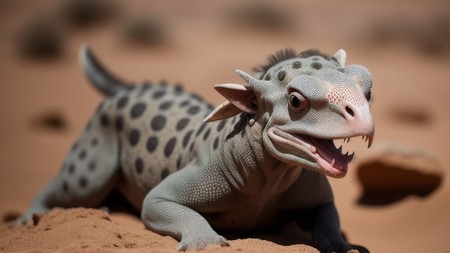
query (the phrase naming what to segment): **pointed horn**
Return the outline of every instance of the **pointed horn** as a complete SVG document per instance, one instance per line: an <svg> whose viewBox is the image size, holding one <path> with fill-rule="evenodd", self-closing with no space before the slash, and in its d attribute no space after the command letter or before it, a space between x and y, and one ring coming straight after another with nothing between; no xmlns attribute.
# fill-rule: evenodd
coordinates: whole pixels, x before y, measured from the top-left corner
<svg viewBox="0 0 450 253"><path fill-rule="evenodd" d="M249 74L245 72L238 69L237 68L236 72L239 76L245 80L249 85L251 85L257 80Z"/></svg>
<svg viewBox="0 0 450 253"><path fill-rule="evenodd" d="M334 55L333 57L338 63L341 67L345 67L345 64L347 56L345 50L341 49L339 49Z"/></svg>

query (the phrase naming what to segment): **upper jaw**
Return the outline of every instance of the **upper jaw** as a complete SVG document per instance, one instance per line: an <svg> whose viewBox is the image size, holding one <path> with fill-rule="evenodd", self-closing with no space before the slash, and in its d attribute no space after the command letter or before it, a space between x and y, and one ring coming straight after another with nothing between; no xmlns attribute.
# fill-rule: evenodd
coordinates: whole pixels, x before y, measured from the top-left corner
<svg viewBox="0 0 450 253"><path fill-rule="evenodd" d="M283 130L277 127L270 127L268 131L268 135L272 142L278 147L287 149L288 152L294 155L299 153L303 153L312 158L324 174L334 177L340 178L346 175L348 168L348 164L352 161L354 153L348 154L342 154L342 147L338 148L334 145L333 140L338 139L344 139L344 141L348 141L351 137L361 136L365 142L368 142L368 147L371 147L374 137L373 130L365 133L355 133L348 135L336 136L332 138L324 138L312 136L300 133L291 133L293 132Z"/></svg>

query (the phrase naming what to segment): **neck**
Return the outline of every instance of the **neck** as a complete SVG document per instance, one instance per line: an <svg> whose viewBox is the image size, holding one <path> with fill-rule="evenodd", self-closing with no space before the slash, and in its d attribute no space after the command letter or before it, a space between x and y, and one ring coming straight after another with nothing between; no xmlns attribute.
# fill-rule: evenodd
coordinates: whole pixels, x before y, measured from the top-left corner
<svg viewBox="0 0 450 253"><path fill-rule="evenodd" d="M290 165L283 163L276 159L267 152L263 144L262 135L265 126L264 122L254 121L244 114L238 117L239 122L232 127L235 129L228 129L226 138L228 139L221 148L220 152L223 171L228 182L236 189L240 191L249 191L252 193L259 193L264 190L272 192L283 191L293 183L300 174L301 170Z"/></svg>

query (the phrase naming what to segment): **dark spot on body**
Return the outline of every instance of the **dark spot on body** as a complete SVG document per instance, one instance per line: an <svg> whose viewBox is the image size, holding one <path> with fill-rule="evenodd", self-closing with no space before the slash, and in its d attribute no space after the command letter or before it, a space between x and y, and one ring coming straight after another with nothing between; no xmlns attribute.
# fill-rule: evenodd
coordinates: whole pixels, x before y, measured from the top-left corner
<svg viewBox="0 0 450 253"><path fill-rule="evenodd" d="M129 137L129 141L132 146L135 146L138 142L140 137L140 133L139 130L135 129L133 129L130 133Z"/></svg>
<svg viewBox="0 0 450 253"><path fill-rule="evenodd" d="M109 123L109 117L105 114L101 114L100 118L100 122L102 127L107 127Z"/></svg>
<svg viewBox="0 0 450 253"><path fill-rule="evenodd" d="M86 158L87 154L86 150L81 150L78 156L80 160L82 160Z"/></svg>
<svg viewBox="0 0 450 253"><path fill-rule="evenodd" d="M186 101L181 102L179 106L182 107L184 107L190 104L190 101L188 100L184 100Z"/></svg>
<svg viewBox="0 0 450 253"><path fill-rule="evenodd" d="M115 126L117 130L118 132L119 130L119 132L123 130L124 124L124 118L122 116L118 116L115 121Z"/></svg>
<svg viewBox="0 0 450 253"><path fill-rule="evenodd" d="M117 105L117 109L122 109L127 105L128 101L129 100L127 96L123 96L125 97L122 97L118 100Z"/></svg>
<svg viewBox="0 0 450 253"><path fill-rule="evenodd" d="M91 161L88 166L88 170L92 172L96 170L97 166L95 162L96 161Z"/></svg>
<svg viewBox="0 0 450 253"><path fill-rule="evenodd" d="M94 147L98 145L98 139L97 138L93 138L91 141L91 147Z"/></svg>
<svg viewBox="0 0 450 253"><path fill-rule="evenodd" d="M312 61L318 61L321 60L317 57L314 57L313 56Z"/></svg>
<svg viewBox="0 0 450 253"><path fill-rule="evenodd" d="M338 68L337 70L340 72L345 73L345 69L343 68Z"/></svg>
<svg viewBox="0 0 450 253"><path fill-rule="evenodd" d="M155 151L158 145L158 138L154 136L153 136L151 137L147 140L147 142L146 147L148 151L152 153L153 152Z"/></svg>
<svg viewBox="0 0 450 253"><path fill-rule="evenodd" d="M96 113L100 112L103 108L104 106L105 101L104 103L104 101L102 102L98 105L96 109Z"/></svg>
<svg viewBox="0 0 450 253"><path fill-rule="evenodd" d="M139 117L145 112L146 108L147 107L145 103L141 102L140 103L136 103L131 109L130 114L131 118L134 119Z"/></svg>
<svg viewBox="0 0 450 253"><path fill-rule="evenodd" d="M186 133L184 137L182 143L184 149L187 145L193 132L193 130L190 130L190 131Z"/></svg>
<svg viewBox="0 0 450 253"><path fill-rule="evenodd" d="M267 74L264 79L267 81L270 81L271 79L271 78L270 74Z"/></svg>
<svg viewBox="0 0 450 253"><path fill-rule="evenodd" d="M206 123L202 123L202 124L198 130L196 134L196 136L198 136L202 133L206 126Z"/></svg>
<svg viewBox="0 0 450 253"><path fill-rule="evenodd" d="M317 70L321 69L322 68L322 64L321 64L317 62L313 62L312 64L311 62L311 67Z"/></svg>
<svg viewBox="0 0 450 253"><path fill-rule="evenodd" d="M181 169L182 156L180 155L177 160L176 164L177 170Z"/></svg>
<svg viewBox="0 0 450 253"><path fill-rule="evenodd" d="M75 142L72 146L71 150L74 151L76 151L77 147L78 149L79 143L80 142Z"/></svg>
<svg viewBox="0 0 450 253"><path fill-rule="evenodd" d="M202 102L203 101L202 97L198 96L200 95L194 94L193 93L189 95L191 96L191 97L196 100L200 102Z"/></svg>
<svg viewBox="0 0 450 253"><path fill-rule="evenodd" d="M161 180L165 179L170 173L170 171L166 168L162 170L161 175Z"/></svg>
<svg viewBox="0 0 450 253"><path fill-rule="evenodd" d="M192 142L189 148L189 151L192 152L193 151L195 146L195 142Z"/></svg>
<svg viewBox="0 0 450 253"><path fill-rule="evenodd" d="M174 91L176 95L180 95L183 91L183 87L182 84L178 83L174 85Z"/></svg>
<svg viewBox="0 0 450 253"><path fill-rule="evenodd" d="M286 76L286 72L284 71L280 71L278 74L278 79L279 81L283 81L284 80Z"/></svg>
<svg viewBox="0 0 450 253"><path fill-rule="evenodd" d="M219 132L223 129L226 124L226 120L221 120L223 121L220 121L217 127L217 131Z"/></svg>
<svg viewBox="0 0 450 253"><path fill-rule="evenodd" d="M140 174L142 173L143 169L144 166L143 161L141 158L137 158L135 162L135 168L137 173Z"/></svg>
<svg viewBox="0 0 450 253"><path fill-rule="evenodd" d="M70 164L68 168L68 172L70 176L71 175L75 172L75 168L76 168L74 164Z"/></svg>
<svg viewBox="0 0 450 253"><path fill-rule="evenodd" d="M171 101L167 101L163 103L159 106L160 111L161 110L166 110L170 108L173 104L173 102Z"/></svg>
<svg viewBox="0 0 450 253"><path fill-rule="evenodd" d="M171 155L175 147L177 140L177 138L176 137L172 137L167 143L165 146L164 151L165 156L168 157Z"/></svg>
<svg viewBox="0 0 450 253"><path fill-rule="evenodd" d="M155 99L159 99L165 95L166 93L166 91L160 90L162 91L158 91L154 93L152 98Z"/></svg>
<svg viewBox="0 0 450 253"><path fill-rule="evenodd" d="M83 176L79 179L79 182L78 183L81 188L85 188L87 186L88 182L87 178Z"/></svg>
<svg viewBox="0 0 450 253"><path fill-rule="evenodd" d="M67 182L68 181L63 181L62 186L62 188L64 193L68 193L69 191L69 186Z"/></svg>
<svg viewBox="0 0 450 253"><path fill-rule="evenodd" d="M200 111L200 107L198 106L192 106L188 109L187 113L188 111L188 114L194 115L198 113Z"/></svg>
<svg viewBox="0 0 450 253"><path fill-rule="evenodd" d="M180 120L179 120L176 126L176 130L178 131L182 131L188 124L190 120L188 119L190 118L184 118Z"/></svg>
<svg viewBox="0 0 450 253"><path fill-rule="evenodd" d="M213 150L216 150L218 147L219 142L219 138L217 137L216 137L213 144Z"/></svg>
<svg viewBox="0 0 450 253"><path fill-rule="evenodd" d="M161 115L158 115L154 117L151 122L151 128L156 131L158 131L164 128L167 120L165 116Z"/></svg>
<svg viewBox="0 0 450 253"><path fill-rule="evenodd" d="M150 85L143 85L141 88L141 89L138 94L137 97L140 97L144 95L151 87Z"/></svg>
<svg viewBox="0 0 450 253"><path fill-rule="evenodd" d="M90 131L90 130L92 126L92 120L91 120L87 123L86 130L86 131Z"/></svg>
<svg viewBox="0 0 450 253"><path fill-rule="evenodd" d="M297 61L293 63L292 68L295 69L299 69L303 66L302 65L300 61Z"/></svg>
<svg viewBox="0 0 450 253"><path fill-rule="evenodd" d="M210 130L212 129L208 128L203 137L203 140L206 141L209 136L210 132Z"/></svg>

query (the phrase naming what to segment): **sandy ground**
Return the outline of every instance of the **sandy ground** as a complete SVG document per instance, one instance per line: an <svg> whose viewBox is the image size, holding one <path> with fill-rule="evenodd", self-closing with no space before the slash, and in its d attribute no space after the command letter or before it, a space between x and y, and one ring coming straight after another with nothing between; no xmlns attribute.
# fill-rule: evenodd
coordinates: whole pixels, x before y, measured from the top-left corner
<svg viewBox="0 0 450 253"><path fill-rule="evenodd" d="M374 75L373 103L372 108L376 123L375 147L371 151L356 145L357 157L345 179L331 180L344 232L351 243L363 245L373 252L450 252L448 236L450 229L450 185L447 179L450 156L449 149L450 109L450 56L448 47L437 55L417 48L415 39L409 37L397 39L391 43L380 44L374 42L373 24L388 20L399 22L407 20L419 25L409 29L417 30L449 5L444 1L382 1L363 3L357 1L304 3L296 1L278 1L273 3L291 17L289 27L275 31L241 26L231 21L227 11L239 5L239 1L226 1L215 4L207 4L203 1L176 2L134 1L121 2L122 15L112 21L81 29L66 29L64 56L55 60L29 60L17 54L15 37L22 26L36 14L48 14L57 6L56 1L0 1L0 216L6 221L24 211L37 191L56 174L66 153L102 98L87 82L78 64L78 48L87 42L107 66L123 79L133 81L165 79L172 83L183 82L185 89L206 97L216 105L223 99L212 89L212 84L241 81L233 74L236 68L250 71L253 66L263 63L266 56L281 48L292 47L302 50L314 47L331 54L340 48L346 48L349 64L356 63L365 65ZM36 226L31 224L12 228L4 222L0 227L0 251L77 252L172 252L177 244L174 239L157 235L145 229L136 216L122 211L115 211L110 214L93 209L76 209L65 211L58 209L40 218ZM364 185L360 181L361 165L386 145L421 151L430 157L440 180L431 193L420 196L415 191L424 180L420 173L403 197L389 203L370 205L358 201L363 194ZM127 17L144 14L158 16L167 21L168 43L161 47L141 47L123 41L119 34L121 25ZM267 239L233 239L229 248L210 247L205 252L317 252L312 248L299 244L285 246L271 241ZM409 172L396 177L387 170L380 170L387 179L376 182L380 189L397 184L400 189L414 176ZM63 119L64 127L52 127L41 120L53 116ZM395 34L403 34L403 27Z"/></svg>

